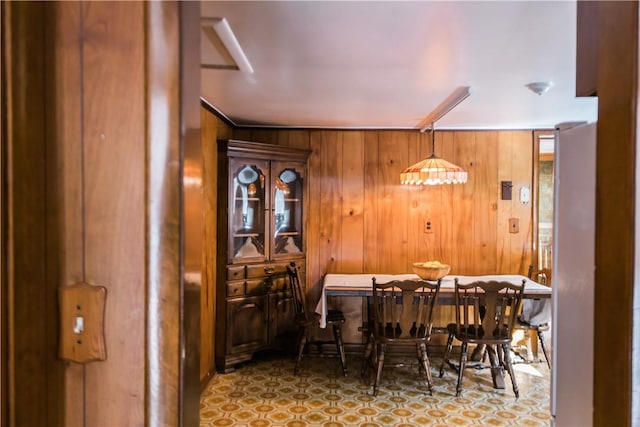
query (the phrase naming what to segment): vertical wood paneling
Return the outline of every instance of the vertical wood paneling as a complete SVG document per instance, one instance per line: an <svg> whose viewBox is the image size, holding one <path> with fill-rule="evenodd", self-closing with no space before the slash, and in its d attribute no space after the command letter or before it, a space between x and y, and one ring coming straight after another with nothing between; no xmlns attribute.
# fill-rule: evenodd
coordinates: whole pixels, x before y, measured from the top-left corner
<svg viewBox="0 0 640 427"><path fill-rule="evenodd" d="M319 298L321 290L321 279L324 267L324 261L320 261L320 252L321 240L320 227L322 212L320 197L312 196L321 194L321 188L322 180L313 178L322 175L322 159L321 155L322 149L322 132L314 131L310 135L310 146L311 152L308 159L306 187L309 197L306 198L307 204L306 241L307 239L307 259L306 272L307 298L309 302L315 301Z"/></svg>
<svg viewBox="0 0 640 427"><path fill-rule="evenodd" d="M342 148L341 133L334 131L322 131L323 141L320 153L322 157L321 164L321 176L332 178L321 180L320 194L309 197L320 197L320 219L319 228L320 236L319 257L322 274L338 272L341 259L341 222L342 203L340 191L342 187ZM308 231L313 234L313 229Z"/></svg>
<svg viewBox="0 0 640 427"><path fill-rule="evenodd" d="M418 238L409 238L407 241L407 260L409 264L406 268L411 272L411 262L424 259L424 242L421 238L423 231L424 218L427 214L425 205L424 188L411 186L401 185L398 190L407 194L407 228L409 236L414 236ZM421 134L415 132L407 133L408 164L405 167L413 164L424 158L424 151L421 145ZM405 169L401 167L399 170ZM398 180L400 179L398 174Z"/></svg>
<svg viewBox="0 0 640 427"><path fill-rule="evenodd" d="M309 282L309 302L314 303L319 297L322 275L328 272L404 273L411 270L411 262L436 259L451 264L453 274L510 273L525 273L521 266L529 264L531 212L530 205L521 205L515 191L522 185L531 185L532 137L530 131L436 131L436 155L468 169L469 181L465 184L418 187L400 186L399 175L404 168L431 154L431 134L414 131L310 131L309 188L307 273ZM287 130L265 130L260 133L235 130L234 137L262 137L266 141L288 144L300 135ZM514 182L514 200L500 201L499 180L509 180ZM508 233L507 220L514 215L520 218L520 234ZM432 221L433 233L424 233L425 220ZM445 323L451 313L444 310L440 315ZM342 302L349 312L354 307Z"/></svg>
<svg viewBox="0 0 640 427"><path fill-rule="evenodd" d="M497 147L497 132L491 131L476 132L475 181L475 191L473 199L474 242L473 261L475 272L492 274L497 271L496 251L497 245L497 217L496 219L498 187L497 179L498 173L497 167L498 159L496 155Z"/></svg>
<svg viewBox="0 0 640 427"><path fill-rule="evenodd" d="M498 272L506 274L512 271L512 260L513 256L511 248L511 233L505 232L509 227L509 219L512 215L511 207L513 202L506 200L501 200L500 196L498 203L498 208L496 221L497 233L496 259ZM514 145L513 140L513 132L505 131L498 134L498 182L507 181L511 181L513 176L512 169L512 161ZM501 193L501 187L497 190Z"/></svg>
<svg viewBox="0 0 640 427"><path fill-rule="evenodd" d="M340 271L352 273L358 273L363 271L364 212L364 182L363 178L364 172L364 137L362 132L350 131L344 132L342 147L343 152L342 177L342 192L341 235L350 237L341 239L341 254Z"/></svg>
<svg viewBox="0 0 640 427"><path fill-rule="evenodd" d="M362 132L354 131L341 132L342 167L341 192L340 236L337 243L340 247L340 260L336 267L340 272L357 273L362 272L363 264L363 249L364 229L363 212L364 190L363 174L364 166L364 138ZM348 342L357 341L360 334L358 329L361 325L361 302L357 299L343 297L339 303L346 320L343 330L343 335Z"/></svg>
<svg viewBox="0 0 640 427"><path fill-rule="evenodd" d="M411 187L413 192L417 193L418 209L418 216L410 224L409 231L409 237L414 236L417 243L415 252L410 256L409 263L413 262L433 260L441 260L443 255L441 242L442 234L442 218L441 213L443 210L441 206L442 200L442 192L440 186L420 186L419 188ZM432 136L431 132L427 132L418 134L418 154L416 162L426 158L432 154ZM425 229L427 220L431 223L431 230L427 233ZM441 133L435 136L440 140ZM410 242L414 240L410 238Z"/></svg>
<svg viewBox="0 0 640 427"><path fill-rule="evenodd" d="M322 146L319 152L321 156L321 176L329 176L333 178L320 181L320 191L318 195L310 194L310 198L319 197L320 201L319 210L319 239L318 256L321 276L327 273L333 273L341 271L342 251L342 199L343 167L342 132L332 131L322 131ZM329 305L340 304L337 298L333 298L329 301ZM322 331L323 337L329 337L328 331ZM321 289L320 284L317 285L317 294ZM308 230L308 234L313 233L315 230ZM316 299L309 303L314 304Z"/></svg>
<svg viewBox="0 0 640 427"><path fill-rule="evenodd" d="M7 310L7 324L9 336L5 338L3 330L3 348L8 350L8 360L1 360L9 365L7 371L9 375L8 393L1 397L8 402L8 414L1 414L16 426L46 425L60 426L63 391L61 380L61 364L56 358L57 347L53 341L56 334L56 283L47 280L52 272L48 267L47 251L50 247L47 227L52 223L47 216L48 159L47 130L48 118L44 102L32 102L47 94L46 80L40 70L44 69L46 48L46 12L42 3L3 3L3 52L3 74L6 93L2 101L7 110L3 118L7 127L2 141L3 157L7 167L3 182L7 185L2 208L6 209L7 241L6 269L7 287L7 305L0 309L3 314ZM7 379L2 377L4 393Z"/></svg>
<svg viewBox="0 0 640 427"><path fill-rule="evenodd" d="M284 130L279 132L279 137L277 143L281 145L293 148L305 149L309 149L310 141L310 131L307 130L292 129L288 130Z"/></svg>
<svg viewBox="0 0 640 427"><path fill-rule="evenodd" d="M45 97L47 116L47 181L50 185L47 199L48 221L48 282L55 286L70 285L84 280L83 250L82 163L82 105L81 90L77 83L81 81L81 50L77 39L81 29L81 4L76 2L56 2L47 4L49 18L48 25L50 35L47 39L49 56L47 60L48 92ZM84 365L67 364L64 373L64 426L81 427L84 421L84 400L78 399L79 391L84 392ZM48 422L55 426L54 418L50 413ZM57 313L53 313L53 324L57 324Z"/></svg>
<svg viewBox="0 0 640 427"><path fill-rule="evenodd" d="M204 263L202 282L201 307L201 337L200 360L200 382L205 382L214 370L215 338L214 334L215 328L215 290L217 241L216 236L217 212L216 200L217 194L217 137L216 118L203 107L201 107L201 132L203 156L203 192L204 240L203 253Z"/></svg>
<svg viewBox="0 0 640 427"><path fill-rule="evenodd" d="M464 131L454 134L454 154L451 161L467 170L469 179L465 185L454 185L453 190L454 204L453 209L454 213L452 217L454 219L453 228L452 253L450 264L455 267L458 274L473 274L479 271L479 267L473 264L474 254L477 250L478 246L474 239L476 224L474 220L474 198L480 194L481 189L477 184L477 175L475 163L476 149L476 132Z"/></svg>
<svg viewBox="0 0 640 427"><path fill-rule="evenodd" d="M531 262L532 252L531 244L532 240L532 219L533 215L532 202L524 203L520 202L520 189L525 186L531 188L533 176L532 168L533 164L533 133L530 131L513 131L513 138L512 164L513 190L513 195L511 212L513 216L519 220L519 233L510 233L511 241L511 248L512 260L510 270L510 274L522 274L526 275L528 271L528 267Z"/></svg>
<svg viewBox="0 0 640 427"><path fill-rule="evenodd" d="M202 387L215 372L214 358L215 354L215 301L217 241L216 237L217 217L217 186L218 182L217 165L217 139L229 139L232 132L231 128L218 118L209 112L206 108L201 107L201 133L203 157L203 174L204 224L203 269L201 303L201 338L200 361L200 377Z"/></svg>
<svg viewBox="0 0 640 427"><path fill-rule="evenodd" d="M434 232L439 233L439 242L441 250L440 261L451 265L451 274L462 274L461 266L453 263L454 243L454 218L457 214L457 209L454 200L454 192L459 185L467 185L465 184L454 184L456 185L437 186L440 193L440 201L439 208L435 215L436 221ZM445 159L453 162L454 154L454 133L450 132L441 132L436 134L436 154Z"/></svg>
<svg viewBox="0 0 640 427"><path fill-rule="evenodd" d="M108 363L93 363L86 366L86 426L144 424L144 358L139 354L145 347L144 323L145 291L145 225L144 186L146 171L145 159L144 64L144 3L83 3L84 36L83 41L83 90L84 126L83 130L85 183L84 192L86 226L85 231L85 260L86 278L89 283L108 287L105 320ZM111 103L118 103L121 108L104 108Z"/></svg>
<svg viewBox="0 0 640 427"><path fill-rule="evenodd" d="M364 273L376 273L378 262L378 210L379 202L378 189L379 175L378 171L379 167L379 132L366 132L364 136L365 140L364 165L364 226L363 249L364 258L363 263ZM322 180L323 176L316 176L315 180Z"/></svg>
<svg viewBox="0 0 640 427"><path fill-rule="evenodd" d="M393 132L389 131L380 132L379 153L380 177L378 195L379 202L378 219L378 238L381 243L378 247L379 262L377 266L378 271L384 273L394 273L406 271L408 260L408 230L407 217L409 197L406 188L402 188L399 179L399 175L402 169L409 164L409 144L406 131Z"/></svg>

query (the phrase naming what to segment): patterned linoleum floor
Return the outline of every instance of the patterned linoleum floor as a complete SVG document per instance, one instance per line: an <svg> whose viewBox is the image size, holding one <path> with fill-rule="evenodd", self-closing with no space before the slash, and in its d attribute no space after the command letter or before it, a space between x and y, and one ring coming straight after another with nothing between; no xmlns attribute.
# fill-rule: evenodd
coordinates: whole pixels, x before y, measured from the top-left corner
<svg viewBox="0 0 640 427"><path fill-rule="evenodd" d="M370 427L395 426L399 427L418 426L546 426L550 425L549 406L549 389L550 375L545 363L515 364L517 382L520 388L520 398L516 400L512 390L509 376L505 373L506 390L493 390L490 370L465 369L462 397L455 398L456 373L448 367L443 378L438 378L439 358L431 358L431 369L434 385L434 396L429 396L422 378L416 379L416 367L412 366L384 370L378 394L375 398L371 393L371 389L359 375L359 361L350 356L348 377L342 377L338 359L331 358L304 358L302 374L293 376L293 360L287 358L263 357L240 366L235 372L215 375L201 395L200 426L296 427L317 426L326 427L359 426Z"/></svg>

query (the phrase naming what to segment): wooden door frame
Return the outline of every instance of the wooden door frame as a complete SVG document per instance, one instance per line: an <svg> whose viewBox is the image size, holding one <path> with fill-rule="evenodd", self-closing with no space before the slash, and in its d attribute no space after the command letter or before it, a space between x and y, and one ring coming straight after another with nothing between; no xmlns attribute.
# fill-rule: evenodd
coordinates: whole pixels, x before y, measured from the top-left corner
<svg viewBox="0 0 640 427"><path fill-rule="evenodd" d="M193 48L193 42L199 43L199 2L149 2L145 6L147 40L144 59L147 65L146 118L148 164L154 159L161 160L153 165L147 164L146 193L148 207L145 237L157 232L159 246L148 246L147 256L156 262L146 262L148 297L157 303L155 311L147 304L139 309L146 314L145 348L139 356L145 359L145 425L196 425L199 417L199 286L192 286L187 296L183 272L184 258L183 239L185 223L182 190L185 157L201 162L197 149L200 145L199 74L199 48ZM21 301L25 302L26 292L51 294L59 284L21 281L21 288L15 286L15 259L10 246L22 240L13 237L17 208L44 227L42 212L33 210L12 196L29 184L37 183L24 194L45 200L44 172L35 168L35 178L21 170L21 166L34 166L30 156L44 157L45 114L30 111L22 115L15 103L20 102L42 108L42 85L46 75L44 67L25 67L32 61L41 61L47 52L43 45L45 26L27 18L45 16L46 3L1 2L2 81L0 85L2 150L0 156L0 315L0 427L8 427L21 422L16 418L27 406L15 405L16 394L12 393L15 357L10 356L15 352L10 336L17 327L10 312L13 292L23 288ZM65 414L64 400L74 394L65 393L65 381L50 381L57 389L26 385L41 397L38 408L32 401L29 408L39 411L37 417L50 426L62 425ZM46 341L48 347L55 339L56 310L47 310L50 333L30 327L42 340L31 340L34 344ZM40 242L34 242L21 249L18 257L31 254L37 265L43 264L47 248ZM59 376L64 362L53 359L50 366L43 367L48 375ZM20 164L11 166L16 155L10 147L21 150ZM166 104L158 103L158 90L166 93ZM12 74L21 74L20 82L11 82ZM20 335L24 334L27 323L20 321ZM55 352L54 344L47 351L47 357ZM35 148L29 156L23 155L27 148ZM28 351L38 357L39 347ZM21 148L18 140L30 142ZM185 153L185 148L193 148L197 151ZM29 49L17 49L30 43ZM189 51L197 53L185 55Z"/></svg>
<svg viewBox="0 0 640 427"><path fill-rule="evenodd" d="M538 223L539 219L538 215L539 205L539 169L540 155L539 151L540 145L540 140L554 135L554 130L550 130L546 131L533 131L532 178L532 189L531 193L532 207L532 239L531 246L532 250L531 257L531 263L534 269L538 269L538 250L539 252L538 243L539 230Z"/></svg>

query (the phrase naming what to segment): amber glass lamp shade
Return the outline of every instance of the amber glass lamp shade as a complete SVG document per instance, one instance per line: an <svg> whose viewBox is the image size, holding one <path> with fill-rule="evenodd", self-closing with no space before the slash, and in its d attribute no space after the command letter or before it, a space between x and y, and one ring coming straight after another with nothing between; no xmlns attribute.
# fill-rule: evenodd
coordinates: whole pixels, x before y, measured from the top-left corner
<svg viewBox="0 0 640 427"><path fill-rule="evenodd" d="M401 183L409 185L429 185L448 184L467 183L467 172L462 168L432 154L431 156L405 169L401 174Z"/></svg>

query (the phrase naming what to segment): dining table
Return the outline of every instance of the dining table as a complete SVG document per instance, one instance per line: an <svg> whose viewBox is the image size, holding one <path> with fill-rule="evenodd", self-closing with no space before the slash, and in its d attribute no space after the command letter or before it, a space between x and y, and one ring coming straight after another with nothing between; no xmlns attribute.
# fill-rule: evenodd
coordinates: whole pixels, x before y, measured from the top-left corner
<svg viewBox="0 0 640 427"><path fill-rule="evenodd" d="M319 323L321 328L326 328L326 317L328 309L327 298L332 296L361 297L371 296L372 290L372 280L375 276L377 283L384 283L394 280L422 280L417 274L337 274L332 273L324 275L321 295L315 309L320 318ZM551 298L551 288L534 281L525 276L496 274L497 275L478 275L474 276L462 275L447 275L442 278L438 300L438 304L447 305L454 305L455 283L456 277L461 285L479 281L504 281L515 284L522 284L524 279L525 287L523 293L523 299L544 299Z"/></svg>
<svg viewBox="0 0 640 427"><path fill-rule="evenodd" d="M319 324L320 328L326 328L326 318L328 311L328 298L333 296L366 298L372 296L372 279L375 277L377 283L385 283L395 280L423 280L416 274L341 274L329 273L324 276L321 295L314 311L319 315ZM523 299L543 300L551 298L552 292L550 287L536 282L523 275L492 274L494 275L446 275L442 279L437 303L443 305L455 305L455 279L461 284L467 284L479 281L498 281L507 282L519 285L524 283ZM504 389L504 380L501 367L492 366L491 370L494 388ZM484 366L478 361L475 365L471 363L467 366L476 368ZM470 357L471 361L478 356L479 352L477 351Z"/></svg>

